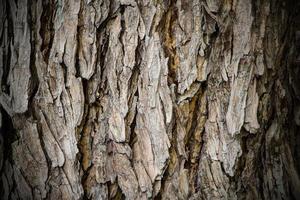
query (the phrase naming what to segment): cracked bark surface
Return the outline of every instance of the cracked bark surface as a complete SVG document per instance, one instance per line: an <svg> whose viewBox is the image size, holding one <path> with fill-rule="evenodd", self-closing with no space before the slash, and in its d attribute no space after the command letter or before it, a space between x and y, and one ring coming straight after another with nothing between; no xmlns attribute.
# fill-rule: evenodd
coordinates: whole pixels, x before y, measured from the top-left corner
<svg viewBox="0 0 300 200"><path fill-rule="evenodd" d="M0 108L0 172L1 176L0 189L1 199L233 199L297 199L300 195L300 145L300 23L299 2L290 0L222 0L193 1L173 0L1 0L0 7Z"/></svg>

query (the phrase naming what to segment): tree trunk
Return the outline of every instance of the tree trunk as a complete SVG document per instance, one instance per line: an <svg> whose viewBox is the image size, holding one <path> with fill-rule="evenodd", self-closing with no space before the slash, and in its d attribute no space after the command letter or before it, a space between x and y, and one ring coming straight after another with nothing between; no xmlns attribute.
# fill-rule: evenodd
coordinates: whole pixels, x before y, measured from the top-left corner
<svg viewBox="0 0 300 200"><path fill-rule="evenodd" d="M190 0L0 0L0 78L1 132L0 167L1 171L0 192L2 199L194 199L296 199L300 197L300 134L300 16L297 12L300 8L298 1L286 0Z"/></svg>

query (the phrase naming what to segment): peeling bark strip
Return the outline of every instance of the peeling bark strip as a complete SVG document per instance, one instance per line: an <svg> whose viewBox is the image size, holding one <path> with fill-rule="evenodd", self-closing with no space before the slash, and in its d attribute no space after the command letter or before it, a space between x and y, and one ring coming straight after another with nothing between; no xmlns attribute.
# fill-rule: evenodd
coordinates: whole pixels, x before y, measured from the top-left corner
<svg viewBox="0 0 300 200"><path fill-rule="evenodd" d="M0 175L0 199L297 199L300 195L300 152L299 119L300 98L299 33L300 27L299 2L291 0L233 0L220 1L148 0L0 0L0 106Z"/></svg>
<svg viewBox="0 0 300 200"><path fill-rule="evenodd" d="M228 108L226 116L227 128L229 133L233 136L238 133L240 132L241 128L244 123L245 114L245 110L247 97L247 93L252 73L252 67L253 69L252 61L251 57L247 56L242 58L241 58L239 63L238 68L237 76L233 81Z"/></svg>

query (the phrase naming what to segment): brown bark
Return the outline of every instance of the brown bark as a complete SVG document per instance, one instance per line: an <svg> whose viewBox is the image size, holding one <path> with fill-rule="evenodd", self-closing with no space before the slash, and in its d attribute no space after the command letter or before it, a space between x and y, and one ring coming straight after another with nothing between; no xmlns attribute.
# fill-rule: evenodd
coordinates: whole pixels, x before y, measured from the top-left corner
<svg viewBox="0 0 300 200"><path fill-rule="evenodd" d="M300 196L299 162L300 90L300 49L300 25L299 2L290 0L225 0L221 1L149 0L0 0L0 77L1 81L0 102L1 108L0 161L1 177L0 192L2 199L296 199Z"/></svg>

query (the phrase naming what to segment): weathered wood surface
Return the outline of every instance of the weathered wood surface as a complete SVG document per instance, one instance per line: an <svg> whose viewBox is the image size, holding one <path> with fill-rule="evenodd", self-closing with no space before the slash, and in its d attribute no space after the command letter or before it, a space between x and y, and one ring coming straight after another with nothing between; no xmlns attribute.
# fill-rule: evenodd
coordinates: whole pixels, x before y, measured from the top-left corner
<svg viewBox="0 0 300 200"><path fill-rule="evenodd" d="M295 29L300 28L299 17L296 12L300 7L298 1L264 0L255 1L247 0L190 0L43 0L0 0L0 75L1 135L0 139L1 199L212 199L295 199L300 197L299 161L300 157L299 144L300 106L299 63L293 63L300 52Z"/></svg>

